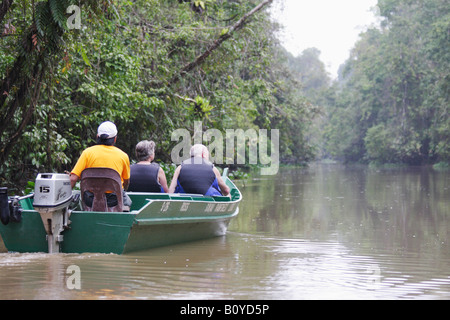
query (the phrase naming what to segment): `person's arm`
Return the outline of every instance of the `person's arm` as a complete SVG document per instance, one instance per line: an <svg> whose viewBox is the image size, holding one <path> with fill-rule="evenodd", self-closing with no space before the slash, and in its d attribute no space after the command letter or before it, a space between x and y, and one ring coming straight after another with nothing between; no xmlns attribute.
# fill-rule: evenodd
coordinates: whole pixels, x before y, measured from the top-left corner
<svg viewBox="0 0 450 320"><path fill-rule="evenodd" d="M125 192L128 188L130 183L131 173L130 163L128 155L124 153L125 157L125 165L123 166L122 177L121 176L123 183L123 189Z"/></svg>
<svg viewBox="0 0 450 320"><path fill-rule="evenodd" d="M70 173L69 177L70 175L70 179L71 187L73 189L78 181L79 179L79 178L76 174L72 173Z"/></svg>
<svg viewBox="0 0 450 320"><path fill-rule="evenodd" d="M181 169L181 166L179 166L175 171L169 188L168 191L168 193L174 193L176 188L177 184L178 177Z"/></svg>
<svg viewBox="0 0 450 320"><path fill-rule="evenodd" d="M123 182L123 190L125 190L125 192L128 188L130 181L130 179L125 179Z"/></svg>
<svg viewBox="0 0 450 320"><path fill-rule="evenodd" d="M87 149L82 152L82 153L77 161L77 162L73 168L70 173L70 180L72 189L74 188L76 184L80 179L81 175L83 171L87 166Z"/></svg>
<svg viewBox="0 0 450 320"><path fill-rule="evenodd" d="M220 174L220 173L217 168L214 167L213 170L215 174L218 181L218 184L221 190L223 196L229 196L230 194L230 189L226 184L222 178L222 177Z"/></svg>
<svg viewBox="0 0 450 320"><path fill-rule="evenodd" d="M165 173L162 168L159 168L158 176L158 180L164 191L164 192L168 193L169 191L168 185L167 184L167 180L165 174Z"/></svg>

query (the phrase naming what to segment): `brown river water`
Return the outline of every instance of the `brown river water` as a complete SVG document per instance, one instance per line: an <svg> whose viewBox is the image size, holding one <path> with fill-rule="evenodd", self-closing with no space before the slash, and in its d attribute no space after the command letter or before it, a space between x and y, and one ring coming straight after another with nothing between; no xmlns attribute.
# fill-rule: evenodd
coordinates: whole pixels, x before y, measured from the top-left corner
<svg viewBox="0 0 450 320"><path fill-rule="evenodd" d="M277 176L256 176L237 183L243 194L239 216L231 222L228 234L224 237L160 248L123 255L105 254L29 254L7 253L0 242L0 299L104 299L193 300L214 299L245 300L384 299L392 300L411 299L450 299L450 172L439 172L427 167L386 169L374 169L363 166L313 165L306 169L281 169ZM78 271L76 280L71 276L74 266Z"/></svg>

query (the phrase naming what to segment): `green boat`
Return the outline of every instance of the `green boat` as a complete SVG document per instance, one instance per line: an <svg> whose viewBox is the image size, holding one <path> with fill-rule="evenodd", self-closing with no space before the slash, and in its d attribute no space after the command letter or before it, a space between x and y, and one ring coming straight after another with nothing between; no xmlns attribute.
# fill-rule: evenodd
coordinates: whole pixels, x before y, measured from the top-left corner
<svg viewBox="0 0 450 320"><path fill-rule="evenodd" d="M0 223L0 234L8 252L91 253L109 253L120 254L168 245L226 235L230 219L238 215L240 202L242 198L240 191L226 175L225 169L223 178L231 191L229 197L215 197L186 194L140 193L128 193L132 201L132 206L128 212L111 212L85 211L79 202L74 200L81 191L72 191L66 180L67 175L49 174L43 175L39 181L44 180L44 184L38 185L38 176L34 193L21 198L5 198L5 188L0 189L2 223ZM48 194L46 201L50 199L51 205L39 203L42 195L37 196L42 191ZM51 179L56 176L65 180L60 184L52 185ZM58 190L52 199L52 189Z"/></svg>

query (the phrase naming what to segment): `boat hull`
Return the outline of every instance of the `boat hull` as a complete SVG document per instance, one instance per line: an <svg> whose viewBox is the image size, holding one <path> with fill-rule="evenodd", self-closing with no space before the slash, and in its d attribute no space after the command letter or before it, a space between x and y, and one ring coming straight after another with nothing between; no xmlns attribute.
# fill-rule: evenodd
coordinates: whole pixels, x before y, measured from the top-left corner
<svg viewBox="0 0 450 320"><path fill-rule="evenodd" d="M125 245L123 253L144 250L152 248L181 243L205 239L222 236L226 234L231 217L230 218L218 219L211 221L206 221L188 222L176 224L165 224L145 225L141 226L137 225L133 226L133 228L129 238Z"/></svg>
<svg viewBox="0 0 450 320"><path fill-rule="evenodd" d="M240 194L235 194L234 201L224 197L195 197L184 195L171 195L136 193L129 193L134 207L140 209L122 213L73 211L69 218L71 222L68 229L62 232L63 240L60 245L60 253L111 253L120 254L152 248L225 235L230 221L239 213L238 205L241 198ZM0 224L0 232L5 246L9 252L48 252L48 246L46 238L46 232L39 213L32 208L32 199L26 199L22 205L23 209L21 222L6 225Z"/></svg>

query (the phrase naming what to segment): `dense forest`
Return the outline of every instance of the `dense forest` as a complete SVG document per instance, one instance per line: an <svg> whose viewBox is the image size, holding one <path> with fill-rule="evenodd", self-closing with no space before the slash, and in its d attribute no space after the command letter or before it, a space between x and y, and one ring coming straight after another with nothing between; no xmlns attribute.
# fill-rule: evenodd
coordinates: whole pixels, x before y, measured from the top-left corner
<svg viewBox="0 0 450 320"><path fill-rule="evenodd" d="M133 157L135 144L142 139L152 139L157 143L157 161L170 162L170 151L177 142L171 141L171 133L178 128L193 130L195 121L201 121L204 129L278 129L280 133L280 160L284 163L304 164L323 156L348 162L366 162L421 164L450 163L450 121L448 116L450 77L450 13L446 0L379 0L381 25L362 33L347 62L341 68L339 79L331 82L316 48L310 48L295 58L281 46L277 36L280 26L271 19L270 10L271 0L206 0L202 1L160 0L0 0L0 175L2 183L32 178L37 172L70 170L84 148L94 143L97 125L106 120L114 121L119 129L117 146Z"/></svg>
<svg viewBox="0 0 450 320"><path fill-rule="evenodd" d="M271 21L268 9L271 1L175 1L144 0L88 1L59 0L31 1L2 1L0 23L4 31L0 53L1 97L1 175L17 180L31 171L56 170L70 170L84 148L94 143L97 125L106 120L114 121L119 129L117 146L127 152L133 161L135 144L142 139L153 139L157 145L157 160L170 162L170 152L175 142L171 141L171 133L178 128L193 130L194 121L202 121L204 128L227 129L274 128L293 133L280 136L280 152L286 161L307 162L314 158L314 153L306 138L306 131L316 111L298 92L299 85L287 68L285 56L275 35L278 26ZM81 29L68 29L66 8L72 4L80 5L81 13Z"/></svg>
<svg viewBox="0 0 450 320"><path fill-rule="evenodd" d="M326 96L328 117L323 127L324 149L331 157L350 162L398 163L413 165L434 164L439 162L443 164L450 162L450 119L449 115L450 71L450 7L448 1L442 0L378 0L378 6L381 23L379 27L370 29L360 35L360 39L355 45L347 62L341 68L340 76Z"/></svg>

